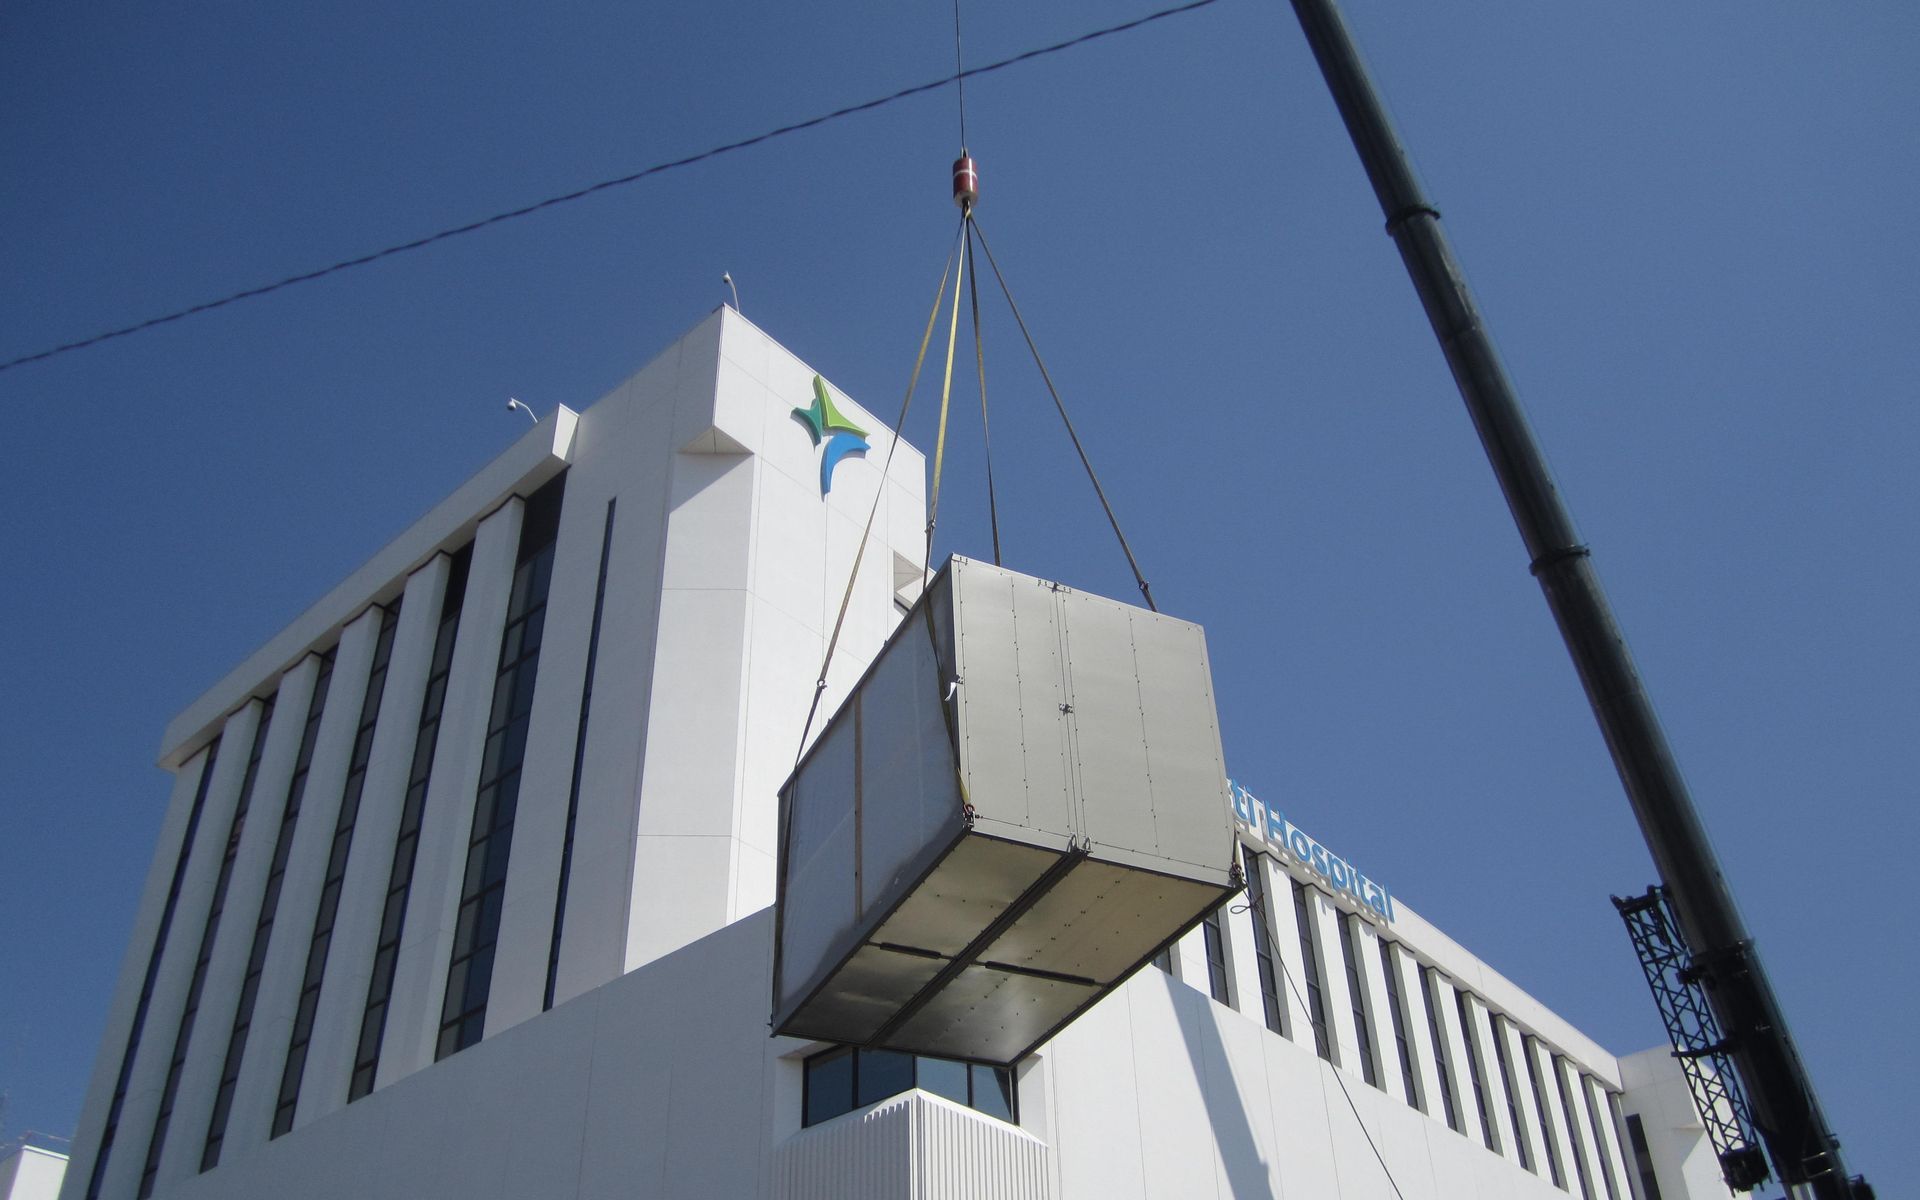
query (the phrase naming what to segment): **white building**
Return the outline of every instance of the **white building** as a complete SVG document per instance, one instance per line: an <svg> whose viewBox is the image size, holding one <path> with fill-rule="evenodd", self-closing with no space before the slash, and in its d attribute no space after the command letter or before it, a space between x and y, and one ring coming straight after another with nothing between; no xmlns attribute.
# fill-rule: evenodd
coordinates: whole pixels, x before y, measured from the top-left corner
<svg viewBox="0 0 1920 1200"><path fill-rule="evenodd" d="M42 1143L38 1136L29 1134L5 1146L0 1146L0 1200L54 1200L59 1195L68 1162L67 1154Z"/></svg>
<svg viewBox="0 0 1920 1200"><path fill-rule="evenodd" d="M898 620L923 578L924 459L873 415L830 389L823 394L871 443L864 451L805 422L818 376L730 309L723 309L586 412L549 415L179 715L166 731L161 758L176 782L80 1123L63 1199L305 1197L1055 1197L1581 1197L1600 1200L1722 1195L1678 1077L1617 1059L1398 903L1333 884L1240 792L1250 890L1013 1071L844 1050L768 1036L777 789L794 764L815 678L869 512L876 514L820 712L830 713Z"/></svg>

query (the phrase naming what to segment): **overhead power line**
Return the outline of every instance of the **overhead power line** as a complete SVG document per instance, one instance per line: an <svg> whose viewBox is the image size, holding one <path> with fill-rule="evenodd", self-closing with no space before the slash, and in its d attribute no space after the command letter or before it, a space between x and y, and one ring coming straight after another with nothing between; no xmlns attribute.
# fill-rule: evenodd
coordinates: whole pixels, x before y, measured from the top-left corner
<svg viewBox="0 0 1920 1200"><path fill-rule="evenodd" d="M910 87L690 155L651 166L457 226L212 300L0 363L1 372L142 331L406 253L678 169L883 106L988 73L1209 6L1218 0L1193 0L1139 17Z"/></svg>

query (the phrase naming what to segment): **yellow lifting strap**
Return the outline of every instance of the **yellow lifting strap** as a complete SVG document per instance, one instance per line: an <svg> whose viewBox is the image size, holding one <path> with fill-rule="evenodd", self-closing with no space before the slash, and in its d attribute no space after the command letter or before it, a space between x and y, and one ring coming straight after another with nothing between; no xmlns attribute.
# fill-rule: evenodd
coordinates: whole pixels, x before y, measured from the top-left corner
<svg viewBox="0 0 1920 1200"><path fill-rule="evenodd" d="M927 532L929 566L930 570L932 539L937 520L950 408L952 378L956 351L960 288L967 264L969 240L962 235L958 249L959 269L954 272L954 288L950 317L949 335L945 365L935 455L931 483ZM968 218L963 215L963 228Z"/></svg>

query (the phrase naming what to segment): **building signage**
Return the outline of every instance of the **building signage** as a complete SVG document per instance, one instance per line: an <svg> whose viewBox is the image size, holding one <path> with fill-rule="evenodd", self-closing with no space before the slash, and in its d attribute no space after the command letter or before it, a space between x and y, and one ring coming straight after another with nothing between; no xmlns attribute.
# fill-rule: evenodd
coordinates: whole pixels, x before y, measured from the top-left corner
<svg viewBox="0 0 1920 1200"><path fill-rule="evenodd" d="M814 398L810 408L793 408L792 414L804 423L816 447L826 442L822 452L820 473L821 491L823 497L829 493L834 470L840 460L850 453L863 452L870 448L865 439L867 432L850 421L836 409L822 377L816 374L812 382Z"/></svg>
<svg viewBox="0 0 1920 1200"><path fill-rule="evenodd" d="M1390 923L1394 917L1392 897L1384 886L1368 878L1350 863L1329 851L1310 835L1287 820L1282 813L1261 801L1244 788L1229 780L1235 818L1242 830L1272 849L1282 857L1310 870L1326 882L1336 894L1344 894L1359 906L1363 914Z"/></svg>

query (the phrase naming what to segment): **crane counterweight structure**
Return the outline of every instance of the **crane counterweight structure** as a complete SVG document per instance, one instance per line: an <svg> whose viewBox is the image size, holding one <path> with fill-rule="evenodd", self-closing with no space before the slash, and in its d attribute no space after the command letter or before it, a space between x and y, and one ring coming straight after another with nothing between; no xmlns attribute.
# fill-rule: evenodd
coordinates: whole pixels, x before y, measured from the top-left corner
<svg viewBox="0 0 1920 1200"><path fill-rule="evenodd" d="M1699 979L1726 1036L1726 1050L1745 1087L1754 1120L1776 1174L1792 1193L1820 1200L1856 1200L1873 1195L1862 1179L1849 1179L1803 1063L1599 581L1588 549L1579 539L1456 260L1333 0L1292 0L1292 5L1353 142L1499 482L1529 554L1529 570L1537 578L1574 663L1692 955L1690 970Z"/></svg>

